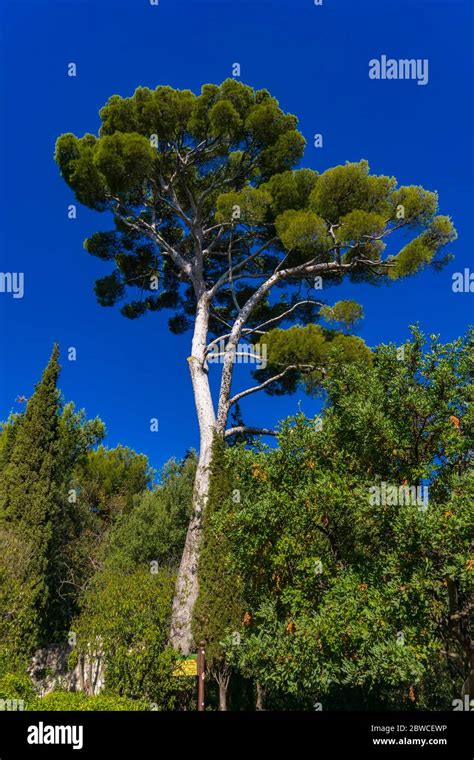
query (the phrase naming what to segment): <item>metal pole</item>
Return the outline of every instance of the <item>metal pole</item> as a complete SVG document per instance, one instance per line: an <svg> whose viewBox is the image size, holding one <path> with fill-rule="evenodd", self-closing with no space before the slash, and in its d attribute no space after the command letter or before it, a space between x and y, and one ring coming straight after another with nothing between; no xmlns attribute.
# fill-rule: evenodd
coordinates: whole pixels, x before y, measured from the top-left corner
<svg viewBox="0 0 474 760"><path fill-rule="evenodd" d="M197 660L198 672L198 711L205 711L205 647L205 642L200 642L198 649L198 656Z"/></svg>

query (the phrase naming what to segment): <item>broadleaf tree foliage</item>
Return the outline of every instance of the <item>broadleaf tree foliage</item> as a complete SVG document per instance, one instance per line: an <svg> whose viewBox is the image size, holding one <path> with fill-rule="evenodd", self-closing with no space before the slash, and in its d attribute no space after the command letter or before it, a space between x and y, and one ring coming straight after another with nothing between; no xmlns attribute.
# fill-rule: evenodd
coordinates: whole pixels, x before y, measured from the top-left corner
<svg viewBox="0 0 474 760"><path fill-rule="evenodd" d="M293 390L302 379L309 390L317 386L331 363L331 342L339 357L369 354L362 340L313 324L319 319L350 326L361 313L353 303L325 304L320 295L346 278L378 284L411 275L428 265L440 266L445 260L439 251L456 236L449 217L437 215L437 195L418 186L398 187L395 177L371 175L366 161L337 166L322 173L298 167L306 142L298 130L296 117L284 112L271 94L231 79L219 85L204 84L200 95L159 85L154 91L140 86L131 97L112 96L100 112L102 122L98 135L63 134L56 143L56 159L62 175L80 202L93 209L113 214L113 228L95 232L84 242L87 251L112 265L111 271L95 283L97 302L108 307L120 302L123 315L132 319L149 312L170 309L169 327L176 334L193 329L189 363L200 432L200 451L194 491L194 508L177 583L170 640L184 652L192 647L191 616L198 589L197 573L203 509L207 500L213 433L228 437L247 432L244 424L227 428L231 408L249 393ZM268 338L268 367L256 370L257 384L232 396L233 371L240 341L263 343ZM209 355L222 345L219 399L212 400L209 383ZM301 325L291 331L281 330L288 324Z"/></svg>
<svg viewBox="0 0 474 760"><path fill-rule="evenodd" d="M301 414L280 423L278 446L269 450L236 446L226 450L223 470L237 492L220 487L217 509L212 485L204 527L206 542L201 554L200 588L195 617L210 653L218 652L221 681L226 669L253 680L267 709L448 709L459 696L472 695L474 683L474 570L472 520L474 500L472 378L473 364L472 333L445 345L434 335L429 340L416 328L405 343L403 360L394 344L377 346L371 366L353 361L325 380L326 404L321 418L307 419ZM231 577L241 600L239 624L234 621L227 578ZM206 557L211 543L222 558L219 564ZM219 605L218 578L228 603Z"/></svg>

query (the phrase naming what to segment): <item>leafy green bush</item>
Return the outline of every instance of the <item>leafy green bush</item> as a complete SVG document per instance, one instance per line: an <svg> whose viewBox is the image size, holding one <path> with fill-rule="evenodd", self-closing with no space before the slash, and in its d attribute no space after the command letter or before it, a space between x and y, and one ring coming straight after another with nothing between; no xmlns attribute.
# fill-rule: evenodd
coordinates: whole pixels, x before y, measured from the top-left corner
<svg viewBox="0 0 474 760"><path fill-rule="evenodd" d="M77 643L70 662L73 666L80 656L89 657L102 656L105 666L105 677L107 692L135 700L142 700L156 705L155 709L174 709L186 699L191 686L188 679L173 676L175 654L167 648L172 600L175 583L175 574L146 564L130 572L120 572L106 568L97 574L83 601L82 613L74 623L73 629L77 635Z"/></svg>
<svg viewBox="0 0 474 760"><path fill-rule="evenodd" d="M146 703L115 695L108 695L88 696L79 692L70 693L64 692L53 692L41 698L39 697L33 699L27 704L27 709L31 711L143 711L150 708Z"/></svg>
<svg viewBox="0 0 474 760"><path fill-rule="evenodd" d="M0 699L16 699L29 700L33 698L34 692L33 685L30 679L26 674L16 673L5 673L0 679Z"/></svg>

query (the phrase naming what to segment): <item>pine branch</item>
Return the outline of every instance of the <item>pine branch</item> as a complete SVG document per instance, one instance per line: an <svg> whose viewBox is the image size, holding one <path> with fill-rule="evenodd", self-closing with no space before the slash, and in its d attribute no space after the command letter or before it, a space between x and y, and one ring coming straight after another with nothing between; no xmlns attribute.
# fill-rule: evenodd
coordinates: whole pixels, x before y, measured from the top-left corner
<svg viewBox="0 0 474 760"><path fill-rule="evenodd" d="M256 386L251 387L245 390L240 392L228 400L229 408L241 399L249 395L264 389L274 382L275 382L282 378L290 371L298 369L305 371L314 371L319 370L324 374L326 369L312 365L291 364L287 366L283 371L267 379L267 380Z"/></svg>
<svg viewBox="0 0 474 760"><path fill-rule="evenodd" d="M243 425L240 425L227 429L224 434L224 437L227 438L234 435L248 433L246 434L263 435L276 436L277 432L273 430L266 428L259 428Z"/></svg>

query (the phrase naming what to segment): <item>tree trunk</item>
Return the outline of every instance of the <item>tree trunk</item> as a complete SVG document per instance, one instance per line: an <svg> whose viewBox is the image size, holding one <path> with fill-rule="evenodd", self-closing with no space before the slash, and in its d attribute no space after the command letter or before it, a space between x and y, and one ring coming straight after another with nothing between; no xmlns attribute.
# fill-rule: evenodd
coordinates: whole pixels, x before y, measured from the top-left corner
<svg viewBox="0 0 474 760"><path fill-rule="evenodd" d="M219 711L228 711L227 702L227 696L229 679L218 680L219 692Z"/></svg>
<svg viewBox="0 0 474 760"><path fill-rule="evenodd" d="M265 690L258 681L256 684L256 711L264 711Z"/></svg>
<svg viewBox="0 0 474 760"><path fill-rule="evenodd" d="M185 654L189 654L193 648L192 625L192 613L198 594L198 567L202 529L202 516L207 500L210 481L210 469L213 439L215 428L215 414L209 384L205 358L205 352L207 340L209 309L208 299L204 293L198 302L192 348L192 354L188 359L191 375L200 433L200 450L193 492L193 509L178 574L172 612L170 642L173 647Z"/></svg>
<svg viewBox="0 0 474 760"><path fill-rule="evenodd" d="M470 623L472 615L473 602L472 597L467 600L464 605L460 605L459 600L458 587L456 582L448 579L449 620L448 622L451 633L462 649L464 657L464 661L468 674L462 689L462 696L468 695L472 698L474 691L474 642L471 633L471 628Z"/></svg>

